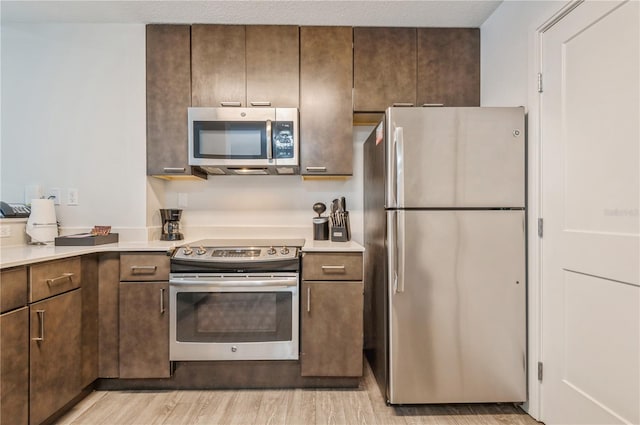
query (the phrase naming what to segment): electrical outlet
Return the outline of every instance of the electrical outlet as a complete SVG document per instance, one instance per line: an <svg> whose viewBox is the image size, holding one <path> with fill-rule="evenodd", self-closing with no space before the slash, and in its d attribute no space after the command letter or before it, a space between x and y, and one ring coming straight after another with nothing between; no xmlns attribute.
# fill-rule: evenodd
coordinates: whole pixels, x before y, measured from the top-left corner
<svg viewBox="0 0 640 425"><path fill-rule="evenodd" d="M76 206L74 205L79 205L78 196L78 189L76 188L69 188L67 194L67 205Z"/></svg>
<svg viewBox="0 0 640 425"><path fill-rule="evenodd" d="M178 193L178 199L177 204L179 208L184 208L188 206L188 194L186 193Z"/></svg>
<svg viewBox="0 0 640 425"><path fill-rule="evenodd" d="M54 204L56 205L60 205L61 201L61 192L60 188L50 188L48 192L47 198L52 199L54 200Z"/></svg>

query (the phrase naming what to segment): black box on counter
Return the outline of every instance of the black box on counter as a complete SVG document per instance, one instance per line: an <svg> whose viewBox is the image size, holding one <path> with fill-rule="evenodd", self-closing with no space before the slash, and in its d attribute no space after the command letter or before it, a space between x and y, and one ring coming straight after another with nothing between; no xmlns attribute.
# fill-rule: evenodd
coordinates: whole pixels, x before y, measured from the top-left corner
<svg viewBox="0 0 640 425"><path fill-rule="evenodd" d="M80 234L55 237L55 246L92 246L113 243L117 243L119 239L118 233L112 233L105 235L93 235L89 233L83 233L85 234Z"/></svg>

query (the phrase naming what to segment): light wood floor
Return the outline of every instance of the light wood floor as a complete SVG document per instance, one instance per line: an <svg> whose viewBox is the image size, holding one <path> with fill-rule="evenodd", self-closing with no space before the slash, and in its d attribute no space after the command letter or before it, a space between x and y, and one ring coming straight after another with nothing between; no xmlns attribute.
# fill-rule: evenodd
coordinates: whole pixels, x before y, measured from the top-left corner
<svg viewBox="0 0 640 425"><path fill-rule="evenodd" d="M244 425L267 424L291 424L302 425L325 424L356 424L401 425L428 424L459 425L485 425L494 424L537 425L536 421L525 413L510 404L499 404L434 405L389 407L385 403L367 364L364 377L358 389L347 390L327 389L251 390L173 391L96 391L83 400L55 424L119 425L124 424L240 424Z"/></svg>

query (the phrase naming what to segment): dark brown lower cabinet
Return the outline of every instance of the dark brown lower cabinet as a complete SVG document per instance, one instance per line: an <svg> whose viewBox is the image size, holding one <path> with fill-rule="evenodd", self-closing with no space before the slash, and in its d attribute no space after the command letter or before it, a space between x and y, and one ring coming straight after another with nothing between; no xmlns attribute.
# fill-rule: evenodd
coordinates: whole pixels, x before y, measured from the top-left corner
<svg viewBox="0 0 640 425"><path fill-rule="evenodd" d="M81 385L83 388L93 383L98 377L98 334L99 320L98 313L99 309L98 300L98 258L97 254L82 256L82 264L82 332L81 336L82 350L82 362Z"/></svg>
<svg viewBox="0 0 640 425"><path fill-rule="evenodd" d="M23 308L0 315L0 424L9 424L24 425L28 424L29 370L29 310L27 306Z"/></svg>
<svg viewBox="0 0 640 425"><path fill-rule="evenodd" d="M169 321L168 298L168 282L121 282L119 294L120 299L119 328L120 341L119 348L119 378L161 378L170 376L169 349Z"/></svg>
<svg viewBox="0 0 640 425"><path fill-rule="evenodd" d="M81 327L82 289L76 289L30 305L30 390L30 425L38 425L73 399L81 390Z"/></svg>
<svg viewBox="0 0 640 425"><path fill-rule="evenodd" d="M301 322L301 376L361 376L363 369L362 351L363 347L363 281L303 281L302 285Z"/></svg>

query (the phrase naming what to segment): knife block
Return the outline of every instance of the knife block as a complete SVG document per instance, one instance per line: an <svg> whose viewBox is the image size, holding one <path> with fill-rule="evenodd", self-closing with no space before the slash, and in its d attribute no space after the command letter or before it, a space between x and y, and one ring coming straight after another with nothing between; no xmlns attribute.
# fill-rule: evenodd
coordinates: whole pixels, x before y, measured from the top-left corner
<svg viewBox="0 0 640 425"><path fill-rule="evenodd" d="M331 228L330 238L332 242L346 242L350 240L350 222L348 212L344 212L344 221L343 225L339 226L335 225L335 221L333 219Z"/></svg>

